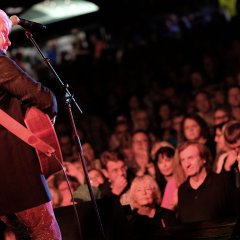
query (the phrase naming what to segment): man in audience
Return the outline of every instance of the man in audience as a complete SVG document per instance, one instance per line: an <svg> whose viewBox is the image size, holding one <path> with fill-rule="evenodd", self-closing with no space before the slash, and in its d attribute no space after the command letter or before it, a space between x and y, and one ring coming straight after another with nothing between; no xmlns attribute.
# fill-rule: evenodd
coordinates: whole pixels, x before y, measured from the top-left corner
<svg viewBox="0 0 240 240"><path fill-rule="evenodd" d="M117 150L115 149L120 148L125 145L123 144L126 142L130 142L130 137L131 139L130 133L130 129L129 125L127 121L120 121L115 124L113 133L111 134L109 142L109 148L112 150Z"/></svg>
<svg viewBox="0 0 240 240"><path fill-rule="evenodd" d="M187 177L187 180L179 187L178 198L178 212L179 220L183 223L212 220L219 219L232 216L234 211L231 203L232 191L231 185L229 183L229 178L224 174L214 174L209 167L211 164L211 155L209 149L205 145L198 143L192 143L186 142L178 147L178 155L180 162Z"/></svg>
<svg viewBox="0 0 240 240"><path fill-rule="evenodd" d="M132 119L133 125L133 130L141 130L145 131L149 130L150 126L150 118L147 110L145 109L138 109L140 110L136 111L134 118Z"/></svg>
<svg viewBox="0 0 240 240"><path fill-rule="evenodd" d="M211 100L209 95L206 91L200 90L202 91L197 92L195 96L195 104L198 114L207 122L209 126L212 126L213 124L213 113Z"/></svg>
<svg viewBox="0 0 240 240"><path fill-rule="evenodd" d="M108 181L106 181L101 185L99 186L100 192L101 190L102 197L106 197L114 195L119 196L121 204L124 205L129 204L129 196L130 178L128 177L126 164L125 164L123 155L117 151L106 151L101 155L101 159L102 163L104 169L102 170Z"/></svg>

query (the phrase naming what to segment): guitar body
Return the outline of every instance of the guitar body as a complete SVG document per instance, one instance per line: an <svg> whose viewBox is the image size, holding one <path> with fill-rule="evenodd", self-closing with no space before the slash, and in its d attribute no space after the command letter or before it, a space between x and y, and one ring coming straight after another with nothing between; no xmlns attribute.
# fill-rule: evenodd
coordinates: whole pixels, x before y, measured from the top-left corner
<svg viewBox="0 0 240 240"><path fill-rule="evenodd" d="M31 107L26 112L24 121L28 129L43 141L50 145L55 151L56 158L53 156L50 157L43 153L37 150L36 151L39 161L42 172L45 176L47 178L51 175L63 169L59 163L63 163L63 160L61 151L57 136L52 123L48 115L44 113L35 107Z"/></svg>

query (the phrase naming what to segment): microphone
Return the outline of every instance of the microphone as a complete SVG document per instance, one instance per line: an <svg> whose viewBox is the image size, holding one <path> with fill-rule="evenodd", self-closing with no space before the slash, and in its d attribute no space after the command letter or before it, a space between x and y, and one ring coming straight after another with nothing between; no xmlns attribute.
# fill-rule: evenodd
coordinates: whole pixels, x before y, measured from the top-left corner
<svg viewBox="0 0 240 240"><path fill-rule="evenodd" d="M25 29L26 30L32 30L37 29L35 30L40 29L38 30L46 29L46 26L42 24L38 23L28 20L21 18L17 17L19 16L14 15L10 17L10 21L11 20L13 25L19 25Z"/></svg>

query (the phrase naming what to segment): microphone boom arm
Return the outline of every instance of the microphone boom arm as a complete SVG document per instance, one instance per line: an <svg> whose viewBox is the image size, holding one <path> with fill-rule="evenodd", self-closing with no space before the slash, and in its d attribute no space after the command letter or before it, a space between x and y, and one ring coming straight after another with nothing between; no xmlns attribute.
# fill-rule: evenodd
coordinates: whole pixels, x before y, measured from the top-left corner
<svg viewBox="0 0 240 240"><path fill-rule="evenodd" d="M71 102L73 102L78 111L82 114L83 113L81 109L68 89L68 84L64 84L52 66L49 58L45 57L43 53L38 45L35 41L33 37L31 32L25 29L25 34L26 36L32 43L36 48L51 71L57 80L60 85L61 88L64 92L65 104L69 115L72 128L75 142L78 152L79 158L81 161L83 168L88 188L91 199L91 200L93 204L97 219L102 240L106 240L106 238L98 209L98 207L96 201L90 181L88 174L87 166L86 161L83 154L83 151L76 127L71 108ZM79 220L77 213L76 216L78 224L78 228L79 232L82 240L82 233ZM76 208L74 203L75 211L76 213Z"/></svg>

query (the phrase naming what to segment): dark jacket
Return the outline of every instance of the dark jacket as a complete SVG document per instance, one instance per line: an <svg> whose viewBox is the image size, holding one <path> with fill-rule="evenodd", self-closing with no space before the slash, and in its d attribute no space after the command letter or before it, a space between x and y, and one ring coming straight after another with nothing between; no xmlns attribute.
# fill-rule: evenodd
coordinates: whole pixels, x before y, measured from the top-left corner
<svg viewBox="0 0 240 240"><path fill-rule="evenodd" d="M129 223L131 238L133 240L147 240L162 239L160 235L165 227L167 227L172 226L176 224L176 221L175 212L172 211L167 209L156 206L156 211L155 215L151 218L147 216L143 215L139 215L136 210L134 210L132 215L129 219Z"/></svg>
<svg viewBox="0 0 240 240"><path fill-rule="evenodd" d="M41 174L38 160L34 149L28 145L0 125L0 210L0 216L16 212L30 208L49 201L51 198L44 176ZM50 90L44 87L39 83L35 81L27 74L13 61L0 50L0 108L6 112L15 119L22 124L24 124L24 109L30 106L34 106L47 113L52 117L56 115L57 107L56 101L54 96Z"/></svg>

